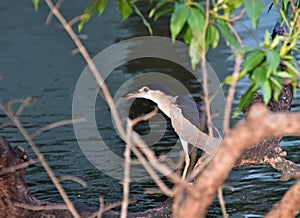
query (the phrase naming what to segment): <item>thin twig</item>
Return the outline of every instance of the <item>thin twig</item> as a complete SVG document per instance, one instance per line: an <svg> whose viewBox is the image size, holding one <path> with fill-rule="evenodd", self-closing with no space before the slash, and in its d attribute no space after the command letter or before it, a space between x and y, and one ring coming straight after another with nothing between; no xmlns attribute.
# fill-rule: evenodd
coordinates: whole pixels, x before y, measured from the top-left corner
<svg viewBox="0 0 300 218"><path fill-rule="evenodd" d="M121 218L126 218L127 216L128 202L129 198L130 180L130 162L131 160L130 155L131 153L129 144L126 144L125 150L124 153L124 171L123 190L123 199L121 209Z"/></svg>
<svg viewBox="0 0 300 218"><path fill-rule="evenodd" d="M60 178L59 176L59 181L63 181L70 180L78 183L84 187L85 188L87 188L87 183L83 180L75 176L61 176Z"/></svg>
<svg viewBox="0 0 300 218"><path fill-rule="evenodd" d="M131 121L131 125L133 126L137 124L139 122L148 120L157 114L158 110L158 107L155 107L154 110L147 114L142 116L140 116L136 118Z"/></svg>
<svg viewBox="0 0 300 218"><path fill-rule="evenodd" d="M5 168L0 171L0 176L2 176L8 173L11 173L21 169L27 168L27 167L35 164L37 162L33 160L29 160L29 161L13 166Z"/></svg>
<svg viewBox="0 0 300 218"><path fill-rule="evenodd" d="M234 22L242 18L245 12L245 8L243 8L240 12L240 14L234 17L229 19L230 22Z"/></svg>
<svg viewBox="0 0 300 218"><path fill-rule="evenodd" d="M68 210L68 206L66 205L45 205L47 204L43 205L37 205L39 206L34 205L30 205L22 203L17 202L13 202L14 206L29 210L36 211L53 210Z"/></svg>
<svg viewBox="0 0 300 218"><path fill-rule="evenodd" d="M32 98L33 97L29 96L24 100L23 100L22 104L20 106L16 112L15 115L16 116L22 115L21 114L26 107L28 106L32 99Z"/></svg>
<svg viewBox="0 0 300 218"><path fill-rule="evenodd" d="M242 54L238 52L235 61L234 71L233 73L232 82L230 86L226 100L225 112L224 117L224 125L223 127L225 136L229 129L229 126L230 120L232 103L234 98L235 89L237 82L241 66L242 62Z"/></svg>
<svg viewBox="0 0 300 218"><path fill-rule="evenodd" d="M52 11L50 11L46 19L45 24L47 26L50 24L53 17L53 15ZM61 6L63 2L63 0L58 0L55 6L58 10Z"/></svg>
<svg viewBox="0 0 300 218"><path fill-rule="evenodd" d="M84 118L77 118L75 119L63 120L52 123L38 129L34 132L31 134L30 135L31 138L34 138L44 132L52 129L57 127L71 124L83 122L86 122L86 119Z"/></svg>
<svg viewBox="0 0 300 218"><path fill-rule="evenodd" d="M162 192L166 194L167 196L171 196L173 195L173 191L168 188L164 183L162 180L160 180L158 176L149 163L135 146L129 144L130 148L135 155L138 159L140 164L142 164L145 169L152 178L154 182L155 182ZM131 138L126 139L130 142L130 140L137 141L130 137L130 136L134 135L132 128L135 125L139 122L142 121L148 120L152 117L158 112L158 108L156 107L155 106L154 110L149 113L134 119L133 120L127 119L127 128L131 128L132 129L127 129L127 135ZM147 152L149 158L149 153L151 153L151 152L150 148ZM144 153L146 149L145 148Z"/></svg>
<svg viewBox="0 0 300 218"><path fill-rule="evenodd" d="M130 146L130 148L134 154L139 160L140 162L148 173L159 188L165 195L169 196L173 196L173 191L167 187L165 183L161 180L153 169L147 161L139 151L136 147L132 146Z"/></svg>
<svg viewBox="0 0 300 218"><path fill-rule="evenodd" d="M223 196L222 187L219 187L218 190L218 197L222 212L224 218L228 218L227 212L226 209L225 202Z"/></svg>
<svg viewBox="0 0 300 218"><path fill-rule="evenodd" d="M16 99L15 99L8 101L6 105L4 106L6 110L7 109L9 111L13 112L13 105L17 103L18 103L22 104L24 101L24 99L20 98Z"/></svg>
<svg viewBox="0 0 300 218"><path fill-rule="evenodd" d="M149 162L153 168L161 173L166 176L169 180L175 184L179 184L184 187L189 187L189 183L186 181L181 179L181 177L166 165L161 163L156 157L154 152L147 146L135 131L133 131L131 137L132 143L141 150L141 151L147 158ZM135 154L136 156L135 150L133 145L131 148L131 149ZM142 164L144 163L143 161Z"/></svg>
<svg viewBox="0 0 300 218"><path fill-rule="evenodd" d="M295 13L296 15L297 10L293 0L290 0L290 3L294 14Z"/></svg>
<svg viewBox="0 0 300 218"><path fill-rule="evenodd" d="M131 142L129 140L132 129L132 125L131 127L128 121L127 123L127 132L126 130L127 137L127 141L124 153L124 171L123 190L123 199L121 209L121 218L126 218L127 216L128 202L129 198L130 180L130 168L131 156L130 158L131 153L130 146L131 145L127 144Z"/></svg>
<svg viewBox="0 0 300 218"><path fill-rule="evenodd" d="M80 21L81 17L81 15L77 16L72 19L68 22L70 26L72 26L76 23Z"/></svg>
<svg viewBox="0 0 300 218"><path fill-rule="evenodd" d="M88 218L93 218L97 217L98 218L102 217L102 214L107 211L111 210L112 208L120 206L123 203L121 202L116 202L106 205L104 203L104 199L101 195L99 198L100 205L99 208L99 210L90 215ZM130 204L135 203L138 201L135 199L130 199L129 202Z"/></svg>
<svg viewBox="0 0 300 218"><path fill-rule="evenodd" d="M238 52L236 57L235 62L234 70L232 76L232 82L229 88L228 94L226 99L226 103L224 117L224 124L223 129L225 134L227 133L230 127L229 126L231 113L232 103L234 98L235 90L238 79L239 74L241 67L243 55L239 52ZM228 22L227 24L234 35L238 41L241 47L243 47L243 43L239 35L231 24Z"/></svg>
<svg viewBox="0 0 300 218"><path fill-rule="evenodd" d="M210 103L209 98L208 79L207 80L208 74L206 67L206 44L207 46L206 39L206 34L209 22L209 6L210 8L209 0L206 0L206 6L205 19L202 36L202 43L201 62L201 66L203 82L204 97L205 109L207 117L207 121L208 125L209 135L211 135L213 134L211 122Z"/></svg>
<svg viewBox="0 0 300 218"><path fill-rule="evenodd" d="M241 39L241 38L235 29L230 22L227 22L227 24L230 29L235 37L238 41L241 47L244 47L243 42Z"/></svg>
<svg viewBox="0 0 300 218"><path fill-rule="evenodd" d="M101 218L103 213L104 213L104 205L105 207L104 200L104 199L101 195L99 198L99 205L100 203L99 209L96 213L97 218ZM94 217L92 215L89 217Z"/></svg>

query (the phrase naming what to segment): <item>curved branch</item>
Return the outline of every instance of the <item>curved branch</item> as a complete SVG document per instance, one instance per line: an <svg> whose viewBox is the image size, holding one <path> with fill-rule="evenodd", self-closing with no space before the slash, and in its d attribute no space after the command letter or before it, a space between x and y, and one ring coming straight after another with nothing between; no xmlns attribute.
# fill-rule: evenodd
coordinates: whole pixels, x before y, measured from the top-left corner
<svg viewBox="0 0 300 218"><path fill-rule="evenodd" d="M284 134L289 134L300 135L300 112L290 113L272 113L264 106L260 104L252 106L245 122L240 122L235 128L228 132L215 156L208 165L195 184L192 192L188 191L183 188L181 190L175 197L175 203L174 208L177 208L177 211L173 211L176 217L181 217L185 216L190 217L205 217L208 207L212 202L216 195L218 187L222 185L233 167L236 161L245 149L257 143L264 138L271 135L276 136L280 136ZM183 193L185 193L186 198L183 200Z"/></svg>

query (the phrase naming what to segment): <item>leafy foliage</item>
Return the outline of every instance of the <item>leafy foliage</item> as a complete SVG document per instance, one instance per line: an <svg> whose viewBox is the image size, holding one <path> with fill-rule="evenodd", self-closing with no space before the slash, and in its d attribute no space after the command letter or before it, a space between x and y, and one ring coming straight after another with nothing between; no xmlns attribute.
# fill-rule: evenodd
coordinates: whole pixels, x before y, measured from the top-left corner
<svg viewBox="0 0 300 218"><path fill-rule="evenodd" d="M205 29L206 15L205 17L206 5L205 1L189 0L162 0L158 1L148 0L152 8L149 13L147 18L141 13L136 5L140 0L116 0L116 2L123 22L134 12L139 16L144 24L148 29L150 34L152 34L152 29L147 19L152 19L155 21L165 15L170 15L170 33L172 40L181 39L190 46L190 55L192 66L195 67L200 61L200 53L207 52L209 48L217 48L221 35L225 40L227 45L231 47L235 53L243 54L244 62L240 73L237 79L241 79L247 76L250 81L250 86L240 100L240 105L236 115L250 102L253 96L259 89L261 90L266 104L272 99L277 100L282 90L282 80L288 79L295 87L297 83L297 79L300 75L299 66L296 59L291 54L291 52L300 52L297 48L299 44L300 34L300 0L293 1L287 0L272 0L269 6L269 11L275 8L282 20L281 25L285 25L287 29L286 34L272 39L271 34L267 31L263 42L254 47L241 47L238 33L234 30L233 23L242 17L244 11L250 19L254 29L258 27L260 17L263 10L266 6L262 0L216 0L210 1L209 16L207 29ZM96 11L100 17L108 5L108 0L91 0L91 4L86 8L81 16L81 20L77 27L80 32ZM228 76L222 84L231 84L232 80L232 76ZM35 10L38 10L39 0L33 0ZM203 34L205 34L205 42L203 42Z"/></svg>

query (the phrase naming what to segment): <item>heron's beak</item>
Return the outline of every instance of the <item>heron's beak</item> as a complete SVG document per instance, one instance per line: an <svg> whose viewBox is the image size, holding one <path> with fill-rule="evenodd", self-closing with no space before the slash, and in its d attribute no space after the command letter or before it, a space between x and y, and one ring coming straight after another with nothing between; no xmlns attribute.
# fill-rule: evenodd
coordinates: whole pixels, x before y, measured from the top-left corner
<svg viewBox="0 0 300 218"><path fill-rule="evenodd" d="M137 92L131 92L133 93L129 93L123 96L123 98L129 99L136 98L140 97L141 93Z"/></svg>

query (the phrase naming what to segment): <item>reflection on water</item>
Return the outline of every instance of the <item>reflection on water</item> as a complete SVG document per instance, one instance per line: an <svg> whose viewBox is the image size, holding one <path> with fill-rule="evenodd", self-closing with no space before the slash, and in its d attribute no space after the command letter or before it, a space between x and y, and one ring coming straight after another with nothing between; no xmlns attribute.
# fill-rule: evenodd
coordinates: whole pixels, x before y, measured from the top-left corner
<svg viewBox="0 0 300 218"><path fill-rule="evenodd" d="M11 99L32 96L37 99L36 105L26 109L20 118L29 133L40 127L59 120L71 118L73 92L79 76L86 65L79 55L71 56L70 53L75 47L64 32L57 28L58 24L55 20L48 28L43 25L48 9L42 4L38 13L34 13L32 7L25 1L12 0L0 2L0 18L6 22L0 23L1 32L0 45L0 77L0 99L2 103ZM49 131L39 136L34 140L57 176L68 175L78 176L88 182L88 189L83 189L78 183L67 181L63 182L64 187L74 202L92 206L99 206L98 198L101 194L107 202L114 202L122 199L122 187L118 180L108 177L93 167L83 155L76 140L72 126L65 126ZM279 182L280 175L271 168L264 166L234 169L225 183L235 188L234 192L225 189L224 194L228 212L231 217L259 217L267 212L293 182ZM116 8L111 1L110 6L100 19L94 18L85 26L84 33L89 35L89 39L85 43L93 56L115 42L135 36L148 35L146 28L141 23L140 18L134 17L121 24ZM169 67L167 62L153 59L133 61L116 69L106 81L114 95L123 83L134 76L151 71L163 72L179 79L189 90L196 101L200 101L201 90L197 81L190 75ZM27 170L27 179L29 188L35 197L49 201L62 201L40 164ZM118 155L122 156L124 145L113 130L109 109L102 100L98 99L96 105L96 116L98 127L103 135L103 139L111 144L111 150ZM149 181L142 183L132 183L130 197L140 199L135 205L130 206L130 211L138 211L154 207L165 198L161 195L143 194L144 189L155 187L154 182ZM230 51L222 42L218 51L211 51L208 56L209 61L221 80L232 71L232 63L226 59ZM167 121L167 132L157 145L153 146L157 154L167 152L178 139ZM30 152L30 157L34 155L16 128L8 127L1 131L1 135L5 136L13 145L20 145ZM300 141L295 138L290 137L283 143L283 147L288 153L288 159L298 162L297 147ZM63 13L69 18L79 14L84 3L78 0L74 0L71 5L67 0L63 6ZM254 33L258 38L262 38L266 29L271 30L277 18L272 13L267 15L259 30ZM166 27L168 19L163 19L154 25L154 35L168 36L169 32ZM134 105L134 113L146 113L153 107L153 103L139 101L142 107ZM238 83L236 97L233 102L236 109L240 95L244 92L247 83L246 79ZM209 209L209 214L214 217L222 215L217 200ZM250 45L256 42L247 38L249 34L242 26L237 26L242 32L245 44ZM149 131L147 122L136 127L138 132L145 133ZM299 96L293 100L292 110L299 110ZM0 123L7 120L0 111ZM250 26L248 22L242 21L243 25Z"/></svg>

